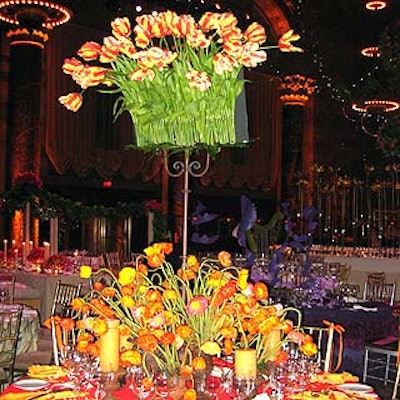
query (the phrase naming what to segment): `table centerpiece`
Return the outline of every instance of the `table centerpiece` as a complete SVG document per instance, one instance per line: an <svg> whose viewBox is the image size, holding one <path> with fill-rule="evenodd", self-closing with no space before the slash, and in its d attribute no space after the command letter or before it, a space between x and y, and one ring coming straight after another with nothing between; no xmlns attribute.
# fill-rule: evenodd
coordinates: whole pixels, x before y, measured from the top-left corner
<svg viewBox="0 0 400 400"><path fill-rule="evenodd" d="M188 255L187 266L176 269L167 259L172 250L172 244L163 242L154 244L146 248L143 255L137 258L136 265L122 268L117 276L109 270L100 270L92 274L93 289L83 297L76 298L72 304L76 314L74 325L78 328L76 350L98 357L102 353L100 346L105 344L100 339L107 331L107 321L119 321L119 366L125 368L132 366L140 367L153 382L162 373L182 376L191 381L197 370L207 370L211 358L234 357L236 351L251 349L255 354L258 368L272 361L285 361L282 345L289 342L298 343L301 352L309 356L315 355L317 348L311 337L304 334L300 329L301 319L300 313L296 327L286 316L288 310L278 304L269 304L267 287L263 282L253 283L248 280L248 269L239 269L232 264L230 254L224 251L219 253L217 259L199 261L195 255ZM106 273L111 279L108 284L96 280L96 275ZM89 266L84 266L84 274L87 278ZM106 351L107 357L114 357Z"/></svg>

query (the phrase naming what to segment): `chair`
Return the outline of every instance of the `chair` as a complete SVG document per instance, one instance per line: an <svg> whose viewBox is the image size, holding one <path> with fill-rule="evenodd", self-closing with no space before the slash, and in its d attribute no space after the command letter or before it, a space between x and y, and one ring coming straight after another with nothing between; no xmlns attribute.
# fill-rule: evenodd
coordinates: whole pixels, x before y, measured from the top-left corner
<svg viewBox="0 0 400 400"><path fill-rule="evenodd" d="M399 338L392 336L370 343L366 343L364 346L364 353L363 374L362 379L364 383L371 379L377 381L383 382L384 386L395 381L394 377L396 373L396 365L398 348Z"/></svg>
<svg viewBox="0 0 400 400"><path fill-rule="evenodd" d="M72 309L70 305L73 299L79 296L82 284L80 283L76 285L64 283L57 281L51 311L51 318L57 316L64 317L68 317L72 316ZM48 346L35 352L31 352L23 353L17 356L15 362L14 371L22 374L26 373L30 365L34 362L37 364L50 364L54 362L56 357L58 357L58 352L55 353L56 349L54 344L56 331L51 328L51 339L50 346Z"/></svg>
<svg viewBox="0 0 400 400"><path fill-rule="evenodd" d="M14 310L10 311L0 311L0 388L4 390L4 385L12 383L14 379L14 367L16 355L17 344L19 336L22 313L22 307L18 307Z"/></svg>
<svg viewBox="0 0 400 400"><path fill-rule="evenodd" d="M76 284L78 285L72 284L63 283L60 281L58 281L56 287L51 310L51 316L55 316L66 317L70 316L72 310L70 306L73 299L79 296L80 294L82 283Z"/></svg>
<svg viewBox="0 0 400 400"><path fill-rule="evenodd" d="M14 303L15 281L15 276L11 274L4 273L0 273L0 303L12 304Z"/></svg>
<svg viewBox="0 0 400 400"><path fill-rule="evenodd" d="M379 272L368 274L367 277L366 281L369 283L381 284L385 284L386 282L386 276L385 272L381 271L383 272Z"/></svg>
<svg viewBox="0 0 400 400"><path fill-rule="evenodd" d="M388 304L393 307L396 293L396 283L385 283L377 282L379 283L371 282L367 280L364 285L364 289L363 298L365 300L376 301Z"/></svg>
<svg viewBox="0 0 400 400"><path fill-rule="evenodd" d="M314 340L318 347L317 360L316 360L318 364L324 372L328 372L332 371L333 359L333 353L334 335L335 331L329 327L324 327L304 326L302 328L304 332L312 336Z"/></svg>
<svg viewBox="0 0 400 400"><path fill-rule="evenodd" d="M107 267L109 268L113 268L120 267L121 265L120 254L117 252L109 252L105 254L106 258Z"/></svg>
<svg viewBox="0 0 400 400"><path fill-rule="evenodd" d="M398 388L398 386L400 382L400 363L399 361L397 367L396 371L396 375L393 388L391 400L396 400L397 396Z"/></svg>
<svg viewBox="0 0 400 400"><path fill-rule="evenodd" d="M113 277L112 276L108 271L109 270L100 270L91 274L90 278L89 279L89 286L92 291L96 282L100 282L101 283L105 286L111 286L114 281Z"/></svg>

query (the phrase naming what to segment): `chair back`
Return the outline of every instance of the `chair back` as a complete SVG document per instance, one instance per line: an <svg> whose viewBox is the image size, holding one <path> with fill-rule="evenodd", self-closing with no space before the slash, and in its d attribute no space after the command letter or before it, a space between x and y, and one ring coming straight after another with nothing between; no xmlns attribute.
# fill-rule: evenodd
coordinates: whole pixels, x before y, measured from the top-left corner
<svg viewBox="0 0 400 400"><path fill-rule="evenodd" d="M15 277L13 274L1 273L0 276L0 303L11 304L15 303L14 302L15 282Z"/></svg>
<svg viewBox="0 0 400 400"><path fill-rule="evenodd" d="M377 273L372 273L367 275L367 282L373 284L385 284L386 282L386 277L385 272L375 272Z"/></svg>
<svg viewBox="0 0 400 400"><path fill-rule="evenodd" d="M119 252L109 252L105 254L107 267L112 268L117 268L121 266L121 263L120 256Z"/></svg>
<svg viewBox="0 0 400 400"><path fill-rule="evenodd" d="M102 269L91 274L90 278L89 279L89 286L91 290L95 289L95 284L99 282L100 283L104 285L102 286L110 286L113 284L114 280L113 276L111 275L109 270L107 269Z"/></svg>
<svg viewBox="0 0 400 400"><path fill-rule="evenodd" d="M23 307L17 307L12 309L0 309L0 367L4 369L7 379L7 383L11 383L13 381L16 352L20 329Z"/></svg>
<svg viewBox="0 0 400 400"><path fill-rule="evenodd" d="M55 316L66 317L70 316L72 311L71 304L72 300L80 295L80 292L82 284L72 284L62 283L61 281L57 281L57 283L54 295L53 302L51 310L51 316Z"/></svg>
<svg viewBox="0 0 400 400"><path fill-rule="evenodd" d="M364 287L364 292L363 299L365 300L381 302L393 306L394 304L396 292L396 283L372 283L366 280Z"/></svg>
<svg viewBox="0 0 400 400"><path fill-rule="evenodd" d="M328 327L304 326L302 328L304 332L312 336L314 341L318 347L317 359L316 362L324 372L328 372L332 371L333 359L333 348L334 334L334 330Z"/></svg>

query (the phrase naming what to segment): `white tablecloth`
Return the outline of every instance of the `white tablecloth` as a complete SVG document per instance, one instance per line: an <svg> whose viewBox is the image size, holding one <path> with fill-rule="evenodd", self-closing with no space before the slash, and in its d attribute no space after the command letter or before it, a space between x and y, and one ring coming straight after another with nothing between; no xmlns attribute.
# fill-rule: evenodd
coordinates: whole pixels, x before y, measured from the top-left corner
<svg viewBox="0 0 400 400"><path fill-rule="evenodd" d="M383 258L385 259L376 258L343 257L335 256L324 256L325 260L332 262L337 262L352 265L348 282L354 284L359 284L362 290L364 285L367 275L373 272L385 272L387 283L397 283L396 300L400 300L400 260L395 258Z"/></svg>

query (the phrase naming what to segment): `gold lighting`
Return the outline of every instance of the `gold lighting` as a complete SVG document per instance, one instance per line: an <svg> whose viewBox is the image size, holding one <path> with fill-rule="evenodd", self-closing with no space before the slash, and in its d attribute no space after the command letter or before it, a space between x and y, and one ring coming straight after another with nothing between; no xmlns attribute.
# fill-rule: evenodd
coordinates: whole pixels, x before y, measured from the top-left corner
<svg viewBox="0 0 400 400"><path fill-rule="evenodd" d="M375 99L371 100L367 100L352 104L352 110L363 113L370 112L392 112L400 108L399 102L392 100L380 100Z"/></svg>
<svg viewBox="0 0 400 400"><path fill-rule="evenodd" d="M0 20L13 25L24 25L25 22L40 21L41 26L46 29L51 29L67 22L72 18L72 12L65 7L57 3L53 2L37 0L4 0L0 2Z"/></svg>
<svg viewBox="0 0 400 400"><path fill-rule="evenodd" d="M304 106L309 99L310 95L314 92L315 88L315 80L311 78L308 78L302 75L296 74L298 75L289 75L284 77L281 83L281 93L280 98L284 105L299 105Z"/></svg>
<svg viewBox="0 0 400 400"><path fill-rule="evenodd" d="M368 10L377 11L381 10L387 7L387 1L383 0L372 0L366 2L365 6Z"/></svg>
<svg viewBox="0 0 400 400"><path fill-rule="evenodd" d="M362 48L361 53L363 56L372 58L375 57L379 57L381 56L381 52L378 46L372 46L370 47Z"/></svg>

